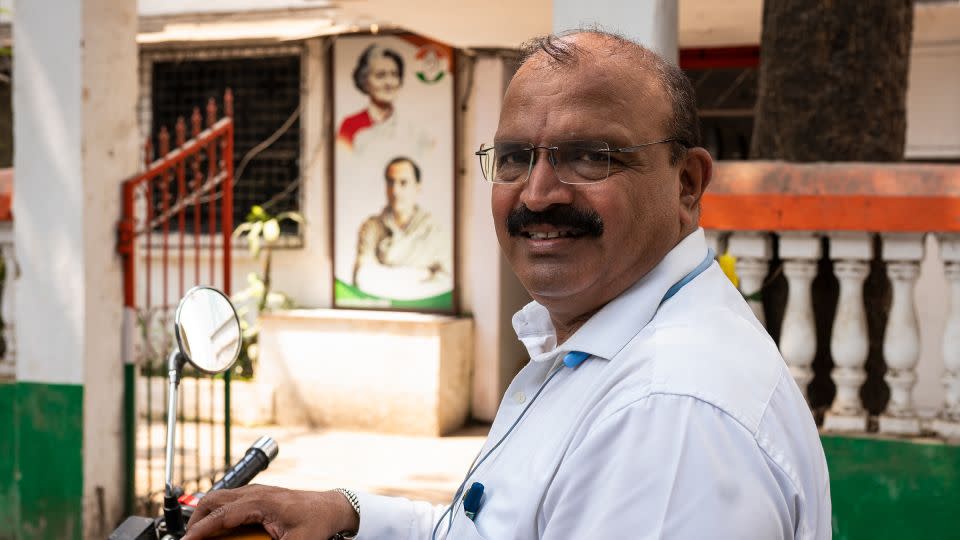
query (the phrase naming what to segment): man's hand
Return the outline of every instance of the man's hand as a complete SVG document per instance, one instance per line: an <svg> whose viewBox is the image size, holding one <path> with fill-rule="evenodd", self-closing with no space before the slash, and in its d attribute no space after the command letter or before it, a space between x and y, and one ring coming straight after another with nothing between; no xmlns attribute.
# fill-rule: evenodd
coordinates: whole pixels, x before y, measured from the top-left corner
<svg viewBox="0 0 960 540"><path fill-rule="evenodd" d="M197 509L189 520L187 533L182 540L199 540L244 525L260 524L272 538L282 540L302 540L327 539L342 531L356 531L359 526L359 519L346 497L335 491L319 492L290 490L271 486L251 485L242 488L215 491L203 497Z"/></svg>

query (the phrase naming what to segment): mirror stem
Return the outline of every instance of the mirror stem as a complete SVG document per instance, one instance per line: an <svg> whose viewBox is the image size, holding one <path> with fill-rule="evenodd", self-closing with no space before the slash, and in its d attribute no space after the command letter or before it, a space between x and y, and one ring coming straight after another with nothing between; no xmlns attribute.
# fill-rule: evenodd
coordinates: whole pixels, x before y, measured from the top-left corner
<svg viewBox="0 0 960 540"><path fill-rule="evenodd" d="M169 496L173 495L173 477L177 410L178 396L178 390L182 369L185 361L178 349L170 354L168 361L168 397L166 454L165 473L165 494Z"/></svg>
<svg viewBox="0 0 960 540"><path fill-rule="evenodd" d="M184 526L182 510L174 490L173 478L175 447L176 421L178 398L178 388L185 359L178 349L170 354L168 361L168 398L167 421L167 436L166 451L164 513L167 532L177 539L184 534Z"/></svg>

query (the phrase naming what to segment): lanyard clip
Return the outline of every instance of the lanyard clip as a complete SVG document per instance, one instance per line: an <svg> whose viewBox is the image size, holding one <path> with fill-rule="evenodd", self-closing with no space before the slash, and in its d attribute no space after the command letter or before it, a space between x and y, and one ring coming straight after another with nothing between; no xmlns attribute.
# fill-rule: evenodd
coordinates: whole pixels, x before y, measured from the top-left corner
<svg viewBox="0 0 960 540"><path fill-rule="evenodd" d="M482 496L484 491L484 486L479 482L474 482L469 490L465 494L463 498L463 506L466 517L472 521L474 521L480 509Z"/></svg>

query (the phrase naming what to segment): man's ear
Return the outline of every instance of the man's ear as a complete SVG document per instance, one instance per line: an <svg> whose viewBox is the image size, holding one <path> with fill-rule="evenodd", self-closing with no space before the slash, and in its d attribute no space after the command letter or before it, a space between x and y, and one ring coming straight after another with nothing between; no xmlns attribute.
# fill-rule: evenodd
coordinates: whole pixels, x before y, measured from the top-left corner
<svg viewBox="0 0 960 540"><path fill-rule="evenodd" d="M699 223L700 207L700 201L712 178L713 161L708 151L700 147L696 147L687 150L684 156L681 160L679 173L680 185L680 217L683 224L687 226L695 226Z"/></svg>

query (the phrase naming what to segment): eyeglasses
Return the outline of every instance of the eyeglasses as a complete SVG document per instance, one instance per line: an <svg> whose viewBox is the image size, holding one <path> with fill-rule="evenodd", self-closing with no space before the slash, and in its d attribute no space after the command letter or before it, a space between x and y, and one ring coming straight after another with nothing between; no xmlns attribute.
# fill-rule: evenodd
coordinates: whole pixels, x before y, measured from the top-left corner
<svg viewBox="0 0 960 540"><path fill-rule="evenodd" d="M676 142L687 148L691 147L686 141L674 137L647 143L619 148L611 148L606 142L600 141L579 140L559 142L552 146L535 146L529 143L505 141L497 142L492 146L483 145L475 154L480 158L481 169L484 177L489 182L501 184L515 184L525 182L530 174L536 159L537 150L542 149L547 151L549 161L561 182L569 184L581 184L601 182L609 176L612 163L614 167L624 166L619 160L611 158L611 154L633 152L648 146L671 142Z"/></svg>

